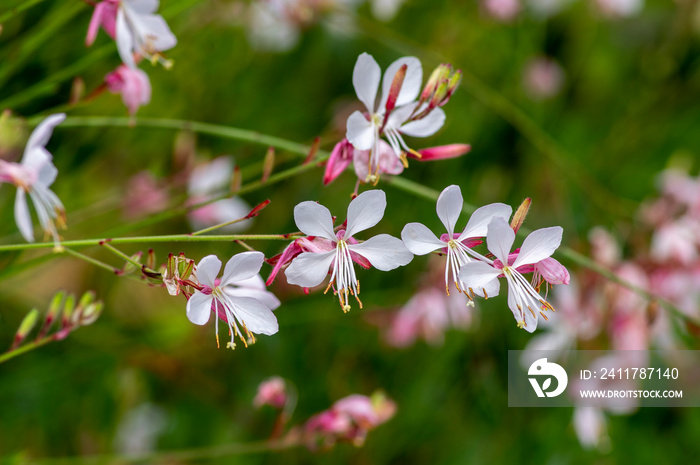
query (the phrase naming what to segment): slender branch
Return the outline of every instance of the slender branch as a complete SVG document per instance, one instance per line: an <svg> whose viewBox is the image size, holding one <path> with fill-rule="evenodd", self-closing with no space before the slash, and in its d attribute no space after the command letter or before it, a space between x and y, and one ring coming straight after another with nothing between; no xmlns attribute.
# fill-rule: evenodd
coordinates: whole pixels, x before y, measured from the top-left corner
<svg viewBox="0 0 700 465"><path fill-rule="evenodd" d="M125 456L101 455L74 457L48 458L31 460L27 463L48 465L57 464L78 464L121 463L147 463L188 462L197 460L228 457L228 456L278 451L299 447L298 441L283 438L279 440L272 440L247 443L238 443L191 449L151 452L142 454Z"/></svg>
<svg viewBox="0 0 700 465"><path fill-rule="evenodd" d="M294 236L286 234L230 235L194 236L189 234L181 234L177 235L145 236L74 240L64 241L60 244L65 247L85 247L101 245L108 243L117 244L167 243L170 242L228 242L242 240L286 240ZM43 243L33 243L0 245L0 252L35 249L53 248L56 245L52 242L47 242Z"/></svg>
<svg viewBox="0 0 700 465"><path fill-rule="evenodd" d="M15 357L40 347L49 343L55 340L54 336L53 334L43 338L27 343L13 350L0 354L0 363L3 363Z"/></svg>
<svg viewBox="0 0 700 465"><path fill-rule="evenodd" d="M68 254L75 257L85 261L100 268L104 269L114 274L119 274L120 270L105 263L81 253L68 248L64 248L63 251Z"/></svg>

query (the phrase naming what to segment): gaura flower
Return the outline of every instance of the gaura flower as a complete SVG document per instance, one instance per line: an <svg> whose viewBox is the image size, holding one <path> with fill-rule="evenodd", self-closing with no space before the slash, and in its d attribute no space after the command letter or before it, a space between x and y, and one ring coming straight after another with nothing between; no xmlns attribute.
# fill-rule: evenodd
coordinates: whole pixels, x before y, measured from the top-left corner
<svg viewBox="0 0 700 465"><path fill-rule="evenodd" d="M346 138L357 150L371 150L368 171L370 175L376 176L380 150L379 146L380 136L385 135L396 156L407 165L405 152L413 153L403 139L402 134L417 137L426 137L432 135L441 128L445 120L445 112L436 106L426 113L428 106L417 100L421 91L422 79L422 67L420 61L414 57L401 58L390 65L385 72L382 82L382 92L380 100L376 103L381 75L381 70L375 59L365 52L358 57L353 73L353 84L359 99L365 106L367 113L356 111L348 117Z"/></svg>
<svg viewBox="0 0 700 465"><path fill-rule="evenodd" d="M285 406L288 397L286 384L284 379L278 376L274 376L263 381L258 387L257 393L253 401L253 405L259 408L264 405L268 405L277 409L281 409Z"/></svg>
<svg viewBox="0 0 700 465"><path fill-rule="evenodd" d="M358 297L360 288L353 265L354 256L359 256L367 260L374 267L383 271L389 271L409 263L413 256L406 248L401 240L383 233L359 244L353 237L356 233L375 226L383 217L386 206L385 192L379 190L365 191L349 203L347 214L347 228L335 233L330 211L325 207L312 201L302 202L295 207L294 216L297 227L305 234L329 240L331 251L305 252L297 256L284 272L289 283L308 288L314 287L322 283L330 269L331 277L326 292L333 286L334 294L338 295L341 308L346 312L350 310L349 295L354 296L362 309L362 304Z"/></svg>
<svg viewBox="0 0 700 465"><path fill-rule="evenodd" d="M109 91L115 94L121 94L122 100L131 115L135 114L140 106L144 105L149 103L151 98L151 85L147 74L143 71L139 69L129 67L121 64L119 67L105 77L105 82Z"/></svg>
<svg viewBox="0 0 700 465"><path fill-rule="evenodd" d="M160 53L174 47L177 43L177 39L172 33L162 16L153 14L158 9L159 0L119 0L116 18L116 40L118 50L123 63L132 68L136 67L133 53L135 53L154 62L161 61L166 67L170 67L170 62L163 60Z"/></svg>
<svg viewBox="0 0 700 465"><path fill-rule="evenodd" d="M479 261L472 261L463 265L459 273L459 277L467 289L488 288L488 298L499 294L500 286L499 277L504 276L508 284L508 305L516 320L518 326L532 332L537 328L538 312L546 319L542 311L554 310L552 306L542 298L517 269L522 266L533 265L551 256L561 243L563 231L561 227L553 227L536 230L526 237L514 262L509 264L508 256L516 235L504 218L496 217L488 224L486 240L488 249L495 257L496 261L484 257Z"/></svg>
<svg viewBox="0 0 700 465"><path fill-rule="evenodd" d="M196 267L196 277L200 286L188 300L186 308L187 317L193 324L202 325L208 323L212 311L228 325L231 340L226 347L235 348L234 336L238 335L246 347L249 341L254 344L255 340L253 333L257 334L274 335L278 330L278 323L272 311L280 302L270 293L262 289L250 288L250 280L258 276L265 256L260 252L244 252L233 256L225 266L224 275L218 283L216 278L221 268L221 261L214 255L205 256ZM218 345L218 323L215 328Z"/></svg>
<svg viewBox="0 0 700 465"><path fill-rule="evenodd" d="M490 296L493 289L486 289L472 286L472 292L466 292L470 287L460 280L458 273L462 266L474 259L484 259L481 255L471 248L481 243L478 239L486 236L488 226L493 218L502 218L505 222L510 216L513 210L510 206L499 203L490 204L474 211L463 231L458 235L454 233L455 227L463 208L463 199L459 186L451 185L444 189L438 198L436 208L438 216L445 227L447 232L439 238L432 233L426 226L420 223L410 223L405 226L401 235L406 246L414 255L424 255L439 250L446 250L447 258L445 269L445 281L446 291L449 295L450 274L457 290L465 293L471 298L471 294L475 293L486 297Z"/></svg>
<svg viewBox="0 0 700 465"><path fill-rule="evenodd" d="M16 223L23 237L29 242L34 242L34 238L31 218L25 195L30 196L40 223L46 234L51 234L58 248L59 240L56 226L65 227L65 208L54 192L49 188L56 178L58 171L52 162L52 156L45 148L52 134L54 128L64 120L66 115L62 113L49 116L38 125L30 136L20 163L8 162L0 160L0 182L12 182L17 188L17 193L14 210Z"/></svg>

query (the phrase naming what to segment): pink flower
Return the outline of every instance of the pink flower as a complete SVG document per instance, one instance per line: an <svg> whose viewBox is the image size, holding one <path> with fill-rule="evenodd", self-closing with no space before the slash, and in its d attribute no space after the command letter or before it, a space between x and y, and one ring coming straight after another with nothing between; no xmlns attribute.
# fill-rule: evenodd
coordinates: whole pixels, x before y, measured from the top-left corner
<svg viewBox="0 0 700 465"><path fill-rule="evenodd" d="M265 404L277 409L282 409L286 403L287 397L286 382L280 377L272 377L267 379L260 384L256 395L253 401L253 405L259 408Z"/></svg>
<svg viewBox="0 0 700 465"><path fill-rule="evenodd" d="M105 82L109 91L115 94L121 94L122 99L130 114L134 115L140 106L144 105L149 103L151 98L151 85L147 74L142 70L135 68L131 68L125 65L120 65L116 70L108 74L105 78Z"/></svg>
<svg viewBox="0 0 700 465"><path fill-rule="evenodd" d="M168 206L168 193L166 188L159 183L149 171L142 171L133 176L129 181L126 190L124 202L124 212L126 217L131 218L136 218L162 211Z"/></svg>
<svg viewBox="0 0 700 465"><path fill-rule="evenodd" d="M523 85L528 95L534 100L545 100L556 96L562 89L564 82L564 72L560 65L554 60L546 57L538 57L531 60L526 66L523 77Z"/></svg>
<svg viewBox="0 0 700 465"><path fill-rule="evenodd" d="M487 14L494 19L503 22L510 22L514 20L521 11L521 7L520 0L483 0L482 4Z"/></svg>
<svg viewBox="0 0 700 465"><path fill-rule="evenodd" d="M93 44L98 32L100 25L112 39L116 39L116 27L117 13L119 5L119 0L104 0L96 5L89 25L86 40L86 45L89 46Z"/></svg>

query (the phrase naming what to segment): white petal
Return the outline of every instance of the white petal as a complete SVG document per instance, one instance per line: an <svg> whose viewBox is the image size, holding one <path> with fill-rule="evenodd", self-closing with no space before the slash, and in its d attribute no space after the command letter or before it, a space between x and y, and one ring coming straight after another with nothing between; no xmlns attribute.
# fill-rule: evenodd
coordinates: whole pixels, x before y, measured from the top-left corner
<svg viewBox="0 0 700 465"><path fill-rule="evenodd" d="M189 178L188 185L188 194L191 196L200 196L218 193L220 190L228 188L234 168L234 161L232 157L228 156L222 156L216 158L210 162L198 166L194 168Z"/></svg>
<svg viewBox="0 0 700 465"><path fill-rule="evenodd" d="M251 297L239 297L231 300L234 306L233 311L237 319L243 322L249 331L258 334L272 335L278 332L278 322L273 312L263 303Z"/></svg>
<svg viewBox="0 0 700 465"><path fill-rule="evenodd" d="M164 51L172 48L177 44L177 40L169 28L162 16L149 14L130 15L131 23L138 37L139 46L146 45L146 49L141 51L148 53L155 51Z"/></svg>
<svg viewBox="0 0 700 465"><path fill-rule="evenodd" d="M212 312L211 310L211 306L213 298L211 295L207 295L201 292L195 292L190 298L187 303L186 310L187 318L193 323L199 325L203 325L207 323Z"/></svg>
<svg viewBox="0 0 700 465"><path fill-rule="evenodd" d="M133 57L134 38L130 29L126 21L123 7L118 9L116 21L116 42L118 51L123 63L130 67L135 69L136 67Z"/></svg>
<svg viewBox="0 0 700 465"><path fill-rule="evenodd" d="M445 227L451 238L457 221L461 213L463 206L463 198L459 186L451 185L444 189L441 193L437 201L436 208L437 214Z"/></svg>
<svg viewBox="0 0 700 465"><path fill-rule="evenodd" d="M494 203L476 209L470 218L465 228L459 237L459 240L477 237L485 237L487 233L489 224L493 218L500 217L507 221L509 219L513 209L508 205L500 203Z"/></svg>
<svg viewBox="0 0 700 465"><path fill-rule="evenodd" d="M333 221L330 211L325 207L313 201L306 201L298 204L294 209L294 217L297 227L305 234L309 236L320 236L333 241L337 243L337 238L333 230Z"/></svg>
<svg viewBox="0 0 700 465"><path fill-rule="evenodd" d="M519 253L513 265L514 268L524 265L533 264L551 256L554 251L558 248L561 243L563 230L560 226L538 229L527 236L523 242Z"/></svg>
<svg viewBox="0 0 700 465"><path fill-rule="evenodd" d="M372 56L366 53L362 53L358 58L353 71L353 85L359 100L363 102L369 113L375 113L375 102L381 76L381 71L379 66Z"/></svg>
<svg viewBox="0 0 700 465"><path fill-rule="evenodd" d="M29 210L26 199L25 191L21 188L17 190L14 209L15 220L20 231L25 240L29 242L34 242L33 229Z"/></svg>
<svg viewBox="0 0 700 465"><path fill-rule="evenodd" d="M432 112L425 117L419 120L407 123L401 126L399 130L404 134L415 137L427 137L436 133L444 124L446 117L444 111L440 108L435 108Z"/></svg>
<svg viewBox="0 0 700 465"><path fill-rule="evenodd" d="M215 280L221 268L221 261L214 255L208 255L200 260L196 268L196 276L199 283L212 288L215 287Z"/></svg>
<svg viewBox="0 0 700 465"><path fill-rule="evenodd" d="M136 13L143 14L147 14L152 13L158 9L159 4L159 0L124 0L128 7Z"/></svg>
<svg viewBox="0 0 700 465"><path fill-rule="evenodd" d="M376 130L370 121L368 121L362 113L358 111L356 111L348 117L346 137L353 147L360 150L368 150L372 148L374 143Z"/></svg>
<svg viewBox="0 0 700 465"><path fill-rule="evenodd" d="M261 267L264 260L264 253L256 251L244 252L234 255L227 263L224 270L224 274L220 286L223 287L232 284L251 278L259 273Z"/></svg>
<svg viewBox="0 0 700 465"><path fill-rule="evenodd" d="M407 265L413 259L413 254L409 251L401 240L386 234L381 234L361 243L348 245L348 249L366 258L376 268L382 271L389 271L401 266Z"/></svg>
<svg viewBox="0 0 700 465"><path fill-rule="evenodd" d="M52 155L42 146L34 146L31 150L28 146L25 150L21 164L24 167L29 171L35 173L40 172L46 166L52 166Z"/></svg>
<svg viewBox="0 0 700 465"><path fill-rule="evenodd" d="M483 289L486 289L486 294L489 298L497 296L500 291L500 283L497 277L501 274L501 270L493 267L484 262L476 261L465 263L460 269L459 274L459 279L463 282L467 289L471 288L476 293L483 296Z"/></svg>
<svg viewBox="0 0 700 465"><path fill-rule="evenodd" d="M327 275L331 264L335 257L335 250L324 253L317 253L305 252L293 259L291 264L285 271L288 283L308 288L317 286L323 282Z"/></svg>
<svg viewBox="0 0 700 465"><path fill-rule="evenodd" d="M487 248L492 253L506 266L508 263L507 259L515 238L515 233L509 225L506 220L500 217L494 217L487 227Z"/></svg>
<svg viewBox="0 0 700 465"><path fill-rule="evenodd" d="M411 253L415 255L424 255L447 246L446 244L440 240L424 225L420 223L408 223L403 229L401 233L402 240Z"/></svg>
<svg viewBox="0 0 700 465"><path fill-rule="evenodd" d="M382 219L387 205L385 192L381 190L371 190L362 193L350 202L347 213L347 227L345 235L346 239L361 231L368 229L376 225Z"/></svg>
<svg viewBox="0 0 700 465"><path fill-rule="evenodd" d="M24 158L26 158L27 152L37 147L45 147L49 140L55 127L59 124L64 121L66 117L66 113L60 113L51 115L44 119L34 130L30 136L26 145ZM24 164L24 159L22 163Z"/></svg>
<svg viewBox="0 0 700 465"><path fill-rule="evenodd" d="M38 179L38 183L48 188L55 180L58 174L58 170L49 159L49 163L45 163L39 168ZM36 149L39 150L46 150L44 149Z"/></svg>
<svg viewBox="0 0 700 465"><path fill-rule="evenodd" d="M394 129L399 130L402 125L406 122L413 113L416 107L417 102L413 102L396 108L391 112L387 121L386 127Z"/></svg>
<svg viewBox="0 0 700 465"><path fill-rule="evenodd" d="M394 77L398 70L405 64L407 65L406 74L396 102L396 107L401 106L413 101L417 98L421 90L422 82L422 66L420 60L414 57L404 57L397 60L390 65L385 72L383 80L382 99L380 105L380 109L385 106Z"/></svg>

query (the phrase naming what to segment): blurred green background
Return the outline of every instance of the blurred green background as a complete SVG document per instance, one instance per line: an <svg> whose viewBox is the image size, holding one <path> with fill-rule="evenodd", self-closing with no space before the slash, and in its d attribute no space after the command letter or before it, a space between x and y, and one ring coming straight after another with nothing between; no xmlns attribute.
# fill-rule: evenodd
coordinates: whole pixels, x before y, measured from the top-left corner
<svg viewBox="0 0 700 465"><path fill-rule="evenodd" d="M272 411L257 411L250 405L259 381L277 374L295 384L300 396L292 421L298 424L343 396L382 389L399 405L396 417L370 434L363 449L341 444L329 452L313 454L305 449L203 460L216 463L266 463L443 464L488 463L557 464L687 463L699 453L700 416L695 409L648 409L608 420L612 449L605 453L582 449L572 428L572 409L512 409L507 407L507 349L522 349L532 336L516 328L504 296L477 303L478 324L466 332L450 331L441 347L420 342L405 350L389 348L363 314L399 307L411 297L428 262L419 256L408 266L389 273L359 271L365 309L342 314L334 297L318 293L306 296L278 281L270 288L284 301L277 313L281 331L246 350L217 350L211 328L191 325L185 317L185 299L96 268L69 257L56 258L18 273L1 270L43 254L25 252L0 255L0 347L9 347L18 324L32 306L43 310L58 288L80 293L93 288L106 305L97 323L0 366L0 450L9 464L27 457L55 457L115 453L129 411L149 404L164 422L154 440L158 450L185 449L266 439L273 424ZM458 159L428 163L413 162L403 176L439 190L458 183L467 202L477 206L498 201L517 206L526 196L534 199L527 227L564 226L564 244L586 253L586 234L594 224L614 228L622 239L637 226L634 215L639 202L655 194L656 173L673 164L697 171L700 117L700 26L696 1L650 0L637 16L614 19L603 17L591 2L578 0L546 20L524 10L513 22L496 22L476 1L408 0L391 22L378 22L364 3L344 18L342 32L328 22L330 13L304 28L298 44L284 54L251 49L238 3L224 1L164 0L160 9L180 43L166 55L176 63L172 70L141 64L151 77L153 97L137 116L193 120L251 129L308 145L318 135L327 151L344 136L344 108L356 102L351 77L357 55L368 51L384 68L404 54L421 58L425 76L443 60L466 72L462 86L445 108L448 122L435 137L410 141L412 148L470 142L473 151ZM66 108L75 76L82 79L89 95L120 62L113 42L102 30L94 46L85 48L84 38L93 8L78 0L46 0L4 22L0 40L0 108L26 118ZM145 128L58 128L48 145L60 174L53 188L67 208L69 223L64 239L97 238L126 223L119 205L130 177L145 169L170 186L175 201L186 189L176 178L176 131ZM303 200L317 199L342 220L356 179L350 171L325 188L320 168L244 196L251 206L269 198L273 203L255 221L250 233L294 232L292 207ZM384 220L364 237L381 232L399 236L404 224L418 220L437 232L441 227L433 204L382 183L389 205ZM257 180L265 146L198 134L195 149L200 162L224 153L233 155L244 174L244 183ZM565 74L561 89L549 99L535 99L522 84L527 64L538 55L556 59ZM195 261L212 252L224 260L242 250L237 244L214 244L153 244L160 264L170 252L184 252ZM119 96L104 93L68 109L68 115L127 115ZM0 187L1 243L21 243L13 218L14 188ZM173 234L191 231L183 216L128 234ZM269 257L283 250L283 242L250 242ZM300 157L278 150L278 171L299 163ZM118 259L94 247L86 253L120 267ZM0 15L24 1L3 0ZM151 247L122 246L128 254Z"/></svg>

